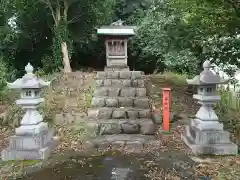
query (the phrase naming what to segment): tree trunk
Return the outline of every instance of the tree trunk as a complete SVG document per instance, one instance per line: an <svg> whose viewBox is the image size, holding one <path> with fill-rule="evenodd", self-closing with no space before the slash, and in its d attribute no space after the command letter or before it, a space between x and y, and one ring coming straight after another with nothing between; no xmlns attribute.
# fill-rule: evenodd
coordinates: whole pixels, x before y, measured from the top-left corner
<svg viewBox="0 0 240 180"><path fill-rule="evenodd" d="M70 64L70 60L68 54L67 44L66 42L62 42L61 44L61 48L63 61L64 71L65 73L69 73L73 71L72 70Z"/></svg>
<svg viewBox="0 0 240 180"><path fill-rule="evenodd" d="M63 21L67 22L67 17L69 6L68 1L66 0L64 0L64 4L63 19L61 19L61 5L59 1L57 1L56 7L55 11L54 9L50 1L51 0L43 0L39 1L42 2L47 5L47 6L50 10L55 24L55 27L57 30L60 24L61 20L65 20ZM70 60L69 58L67 44L65 40L60 40L62 41L61 44L62 59L64 68L64 72L67 73L72 72L72 70L70 64ZM63 38L62 36L61 38Z"/></svg>

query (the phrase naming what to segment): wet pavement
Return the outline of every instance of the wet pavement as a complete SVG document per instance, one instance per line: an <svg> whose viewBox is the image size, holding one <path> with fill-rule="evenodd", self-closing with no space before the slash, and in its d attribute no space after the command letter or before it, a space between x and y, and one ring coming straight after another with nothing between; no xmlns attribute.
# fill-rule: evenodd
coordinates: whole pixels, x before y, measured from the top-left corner
<svg viewBox="0 0 240 180"><path fill-rule="evenodd" d="M46 167L38 171L25 176L18 179L19 180L83 180L150 180L150 177L145 175L153 168L162 169L167 172L176 172L176 175L181 179L193 179L193 170L192 168L195 164L189 157L181 153L173 152L158 152L151 154L138 156L124 155L119 154L115 155L106 155L91 157L71 156L66 159L60 161L53 166Z"/></svg>

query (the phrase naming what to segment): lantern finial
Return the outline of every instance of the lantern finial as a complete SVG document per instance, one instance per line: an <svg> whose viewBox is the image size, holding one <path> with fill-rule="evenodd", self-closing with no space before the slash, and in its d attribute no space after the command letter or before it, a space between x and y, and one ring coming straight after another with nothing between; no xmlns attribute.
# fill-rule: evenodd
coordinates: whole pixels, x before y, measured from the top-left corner
<svg viewBox="0 0 240 180"><path fill-rule="evenodd" d="M205 70L209 70L211 68L211 64L210 61L206 60L203 64L203 69Z"/></svg>
<svg viewBox="0 0 240 180"><path fill-rule="evenodd" d="M25 66L25 72L26 70L27 74L32 74L34 69L32 65L29 63Z"/></svg>

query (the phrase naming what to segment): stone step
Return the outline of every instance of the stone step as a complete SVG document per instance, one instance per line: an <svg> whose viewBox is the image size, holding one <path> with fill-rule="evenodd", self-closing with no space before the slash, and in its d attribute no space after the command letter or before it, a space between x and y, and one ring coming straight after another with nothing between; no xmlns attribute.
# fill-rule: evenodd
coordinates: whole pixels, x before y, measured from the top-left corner
<svg viewBox="0 0 240 180"><path fill-rule="evenodd" d="M150 135L154 135L156 130L156 126L151 119L98 119L96 120L92 119L88 119L87 126L85 126L91 130L91 132L94 132L99 135L112 134L139 134Z"/></svg>
<svg viewBox="0 0 240 180"><path fill-rule="evenodd" d="M141 79L143 77L144 73L141 71L99 71L98 73L97 71L96 79L124 79L133 79L131 80Z"/></svg>
<svg viewBox="0 0 240 180"><path fill-rule="evenodd" d="M160 143L156 138L155 136L149 135L126 134L120 134L118 135L108 135L97 137L95 137L84 142L83 145L86 149L87 150L97 150L99 151L108 149L111 150L115 150L128 152L133 153L140 153L149 148L153 149L157 149L160 147Z"/></svg>
<svg viewBox="0 0 240 180"><path fill-rule="evenodd" d="M106 66L104 69L104 71L130 71L130 70L129 66L125 65L109 65L111 66Z"/></svg>
<svg viewBox="0 0 240 180"><path fill-rule="evenodd" d="M152 118L152 113L150 109L151 108L127 108L123 107L119 108L102 107L100 108L92 108L88 110L88 118L97 119L121 119L126 118L131 119L148 118Z"/></svg>
<svg viewBox="0 0 240 180"><path fill-rule="evenodd" d="M145 108L150 108L150 102L148 98L146 97L118 97L100 96L97 96L93 97L91 105L93 107L128 107Z"/></svg>
<svg viewBox="0 0 240 180"><path fill-rule="evenodd" d="M99 87L145 87L145 83L143 79L134 79L136 80L130 79L99 79L101 80L96 80L96 86Z"/></svg>
<svg viewBox="0 0 240 180"><path fill-rule="evenodd" d="M118 97L146 97L147 95L146 89L145 87L141 88L135 87L121 87L123 88L115 87L98 87L94 92L94 96L101 96Z"/></svg>
<svg viewBox="0 0 240 180"><path fill-rule="evenodd" d="M128 67L106 67L105 66L104 71L130 71L130 68Z"/></svg>

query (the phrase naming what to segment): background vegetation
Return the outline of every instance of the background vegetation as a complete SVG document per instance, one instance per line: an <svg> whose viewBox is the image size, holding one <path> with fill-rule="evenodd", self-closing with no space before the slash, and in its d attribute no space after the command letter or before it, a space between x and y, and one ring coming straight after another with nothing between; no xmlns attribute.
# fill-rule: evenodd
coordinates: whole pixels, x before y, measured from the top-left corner
<svg viewBox="0 0 240 180"><path fill-rule="evenodd" d="M239 26L240 12L239 8L240 4L239 0L189 0L185 1L177 0L63 0L1 0L0 11L0 46L1 78L5 79L6 73L16 69L14 75L18 76L25 65L29 61L36 67L42 68L45 73L49 73L64 68L62 42L67 44L68 58L71 64L71 68L77 69L81 66L104 67L104 46L102 39L98 40L96 34L96 28L102 25L109 24L115 20L122 19L126 24L138 26L137 36L133 37L130 44L130 57L129 64L135 69L143 70L148 72L168 70L193 74L200 70L203 60L208 59L217 64L225 63L223 64L239 65L240 47L239 45L240 41Z"/></svg>
<svg viewBox="0 0 240 180"><path fill-rule="evenodd" d="M119 19L123 20L125 24L137 26L137 35L130 40L129 45L129 64L133 70L142 70L148 73L156 72L171 71L180 74L194 75L202 70L202 62L207 59L216 64L222 66L232 76L233 70L239 67L240 59L240 2L237 0L188 0L184 1L178 0L0 0L0 97L2 103L6 97L6 80L13 80L17 77L23 74L24 67L29 61L41 72L47 74L62 70L66 72L85 66L96 68L101 68L105 66L104 46L103 39L96 37L96 28L102 25L108 24Z"/></svg>

